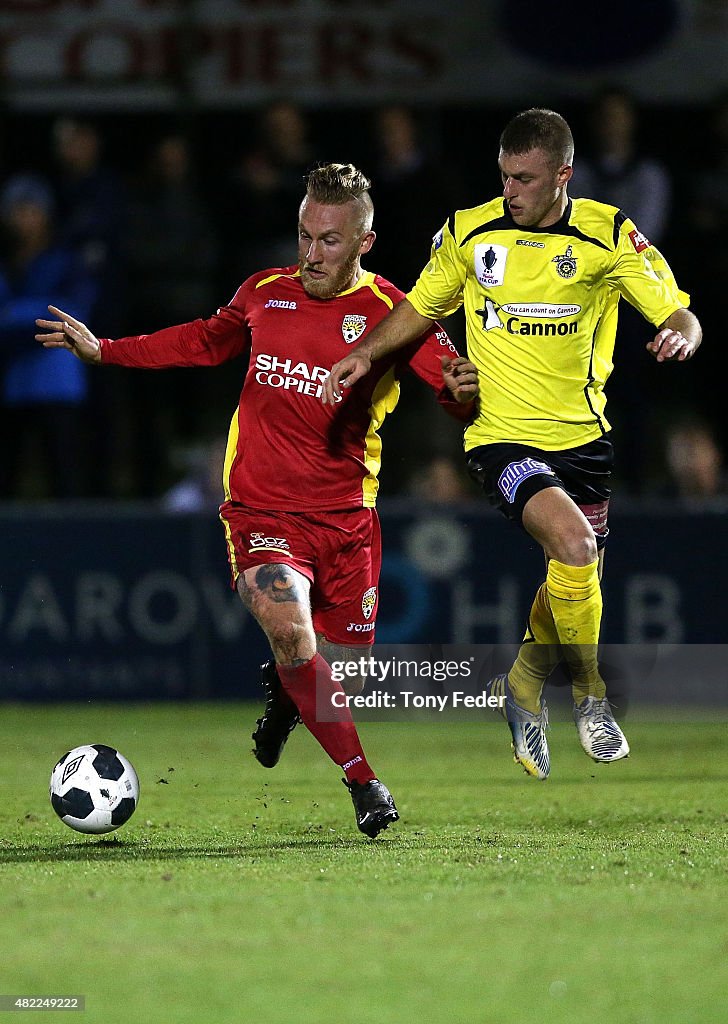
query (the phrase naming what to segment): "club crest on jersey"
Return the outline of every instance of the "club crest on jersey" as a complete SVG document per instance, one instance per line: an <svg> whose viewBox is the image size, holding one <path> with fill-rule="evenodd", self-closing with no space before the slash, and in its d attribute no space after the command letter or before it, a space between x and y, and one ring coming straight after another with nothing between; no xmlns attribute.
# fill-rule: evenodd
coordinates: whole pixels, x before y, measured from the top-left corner
<svg viewBox="0 0 728 1024"><path fill-rule="evenodd" d="M572 246L568 245L565 253L555 256L552 261L556 264L557 273L564 279L570 279L575 275L577 268L577 259L573 254Z"/></svg>
<svg viewBox="0 0 728 1024"><path fill-rule="evenodd" d="M474 248L474 269L477 280L483 286L490 287L502 285L508 251L506 246L495 244L477 244Z"/></svg>
<svg viewBox="0 0 728 1024"><path fill-rule="evenodd" d="M360 338L366 328L367 316L356 314L347 314L342 321L342 334L344 339L347 344L351 344Z"/></svg>
<svg viewBox="0 0 728 1024"><path fill-rule="evenodd" d="M368 620L371 618L376 602L377 596L377 587L370 587L364 594L362 598L362 611L365 619Z"/></svg>

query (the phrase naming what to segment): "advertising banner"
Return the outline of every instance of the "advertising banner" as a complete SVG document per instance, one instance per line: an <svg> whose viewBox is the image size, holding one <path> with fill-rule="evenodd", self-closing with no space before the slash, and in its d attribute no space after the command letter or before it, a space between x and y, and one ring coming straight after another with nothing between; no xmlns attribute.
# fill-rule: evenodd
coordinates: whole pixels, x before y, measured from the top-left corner
<svg viewBox="0 0 728 1024"><path fill-rule="evenodd" d="M598 80L616 82L642 99L676 104L709 100L725 85L725 41L728 30L728 7L713 0L661 0L640 4L617 0L598 12L599 26L595 31L593 4L562 2L557 17L549 7L519 0L460 0L454 6L431 0L232 0L181 3L167 0L1 0L0 5L0 50L5 98L12 108L125 110L170 108L181 102L211 109L250 106L286 95L317 106L369 104L395 100L411 103L537 103L553 97L586 97Z"/></svg>

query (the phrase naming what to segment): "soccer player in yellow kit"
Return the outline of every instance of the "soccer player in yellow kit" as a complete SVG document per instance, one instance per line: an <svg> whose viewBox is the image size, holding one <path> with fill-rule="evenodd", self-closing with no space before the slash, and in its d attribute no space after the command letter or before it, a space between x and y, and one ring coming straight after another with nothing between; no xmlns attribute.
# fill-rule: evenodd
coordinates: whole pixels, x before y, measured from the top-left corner
<svg viewBox="0 0 728 1024"><path fill-rule="evenodd" d="M434 319L449 315L464 304L469 357L479 370L480 412L463 436L470 474L481 483L491 502L543 545L548 572L534 599L523 644L509 673L490 682L491 693L504 694L515 759L532 776L545 779L550 771L543 684L559 657L565 657L572 676L575 721L583 750L596 761L609 762L627 756L630 747L612 713L597 660L602 604L600 578L607 523L612 452L604 386L611 371L620 296L632 304L658 331L645 347L658 363L688 360L699 347L703 331L663 256L620 209L588 199L569 200L567 189L573 165L573 138L567 122L557 112L533 108L515 115L501 134L499 160L504 195L475 208L454 213L434 238L430 261L407 296L348 356L334 365L321 398L329 404L367 372L371 364L422 334Z"/></svg>

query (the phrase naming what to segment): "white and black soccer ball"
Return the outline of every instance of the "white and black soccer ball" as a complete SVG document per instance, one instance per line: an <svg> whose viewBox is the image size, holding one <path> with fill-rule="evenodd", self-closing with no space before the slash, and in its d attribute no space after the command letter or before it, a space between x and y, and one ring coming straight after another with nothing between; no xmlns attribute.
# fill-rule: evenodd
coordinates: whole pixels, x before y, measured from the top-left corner
<svg viewBox="0 0 728 1024"><path fill-rule="evenodd" d="M78 746L63 755L53 769L50 781L50 801L56 813L66 825L82 833L99 834L111 832L125 823L135 811L139 798L139 783L135 768L117 749L101 744Z"/></svg>

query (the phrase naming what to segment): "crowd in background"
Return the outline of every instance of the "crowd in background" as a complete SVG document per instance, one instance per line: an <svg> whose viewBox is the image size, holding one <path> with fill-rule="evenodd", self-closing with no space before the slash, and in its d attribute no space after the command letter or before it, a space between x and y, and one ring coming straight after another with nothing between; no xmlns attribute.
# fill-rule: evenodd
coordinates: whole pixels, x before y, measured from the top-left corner
<svg viewBox="0 0 728 1024"><path fill-rule="evenodd" d="M395 105L350 114L334 140L323 113L311 114L287 100L258 111L240 134L206 146L200 131L169 124L123 144L113 126L74 116L55 117L37 153L25 151L0 181L0 417L5 441L0 468L0 499L13 500L56 498L156 499L178 510L218 503L222 444L246 369L241 360L213 369L180 369L158 373L84 367L63 351L43 351L33 339L35 320L51 302L86 322L99 337L139 333L213 314L248 275L262 268L296 262L296 216L306 171L319 160L355 161L372 179L377 242L365 265L407 290L428 258L431 237L452 210L481 203L498 193L496 117L471 111L466 132L454 133L451 112L422 111ZM727 495L723 461L728 425L721 389L726 358L718 316L728 265L728 95L691 116L692 138L678 132L661 147L649 129L650 111L640 111L631 96L608 88L576 116L561 107L575 127L577 153L570 196L587 196L617 205L663 250L705 328L705 343L691 366L658 368L643 349L652 332L623 302L613 378L607 387L622 493L694 501ZM401 406L385 424L382 494L434 501L468 501L476 494L464 471L458 427L434 415L430 397L414 378L403 382ZM461 347L464 333L458 313L445 325ZM481 157L475 164L472 132L479 137Z"/></svg>

